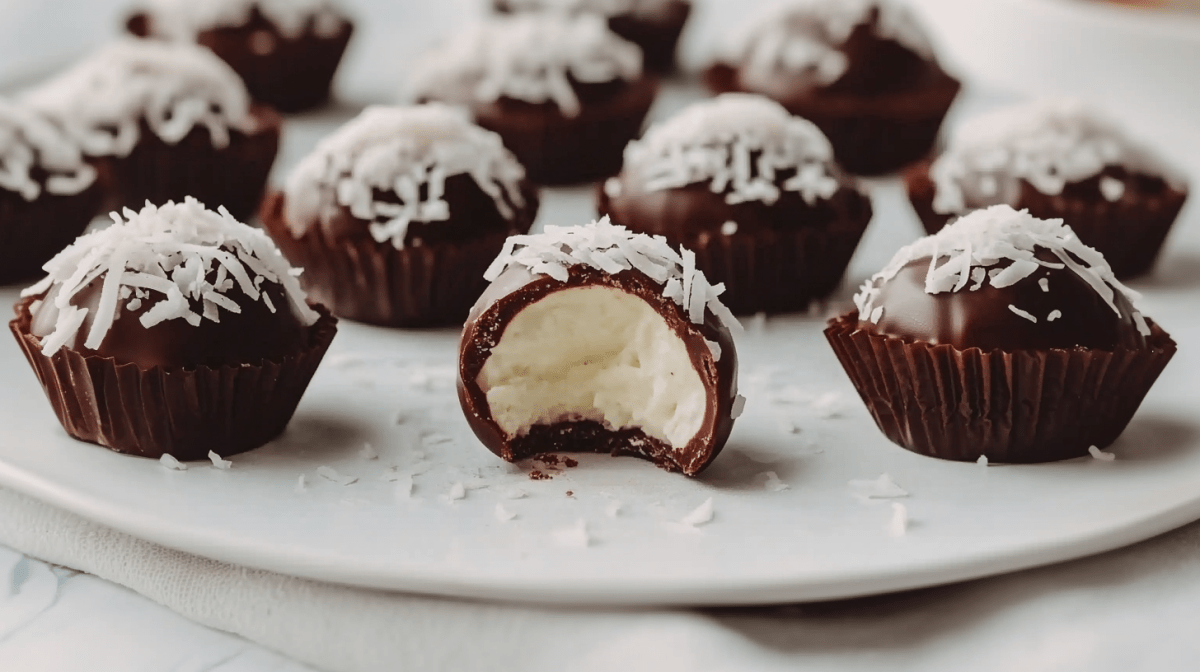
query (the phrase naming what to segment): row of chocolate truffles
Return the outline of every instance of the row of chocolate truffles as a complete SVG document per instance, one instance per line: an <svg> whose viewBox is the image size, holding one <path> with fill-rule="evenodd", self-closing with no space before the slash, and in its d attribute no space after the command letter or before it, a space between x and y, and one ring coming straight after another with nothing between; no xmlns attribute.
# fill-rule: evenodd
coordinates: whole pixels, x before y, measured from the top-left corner
<svg viewBox="0 0 1200 672"><path fill-rule="evenodd" d="M0 265L0 282L10 282L34 276L40 266L82 231L97 214L106 210L194 197L227 208L235 217L246 218L256 212L279 146L281 119L272 109L253 103L238 75L210 51L192 44L125 39L110 43L53 78L0 103L0 230L6 243L2 253L7 263Z"/></svg>
<svg viewBox="0 0 1200 672"><path fill-rule="evenodd" d="M601 179L618 172L625 143L637 136L657 91L657 79L648 70L643 49L612 31L604 19L596 15L544 12L496 16L469 26L434 47L412 66L404 97L412 101L438 101L467 106L477 124L499 133L538 184L562 184ZM813 121L830 140L837 161L852 174L880 174L894 171L929 154L944 117L959 90L959 82L939 67L928 38L909 9L893 0L794 0L754 18L721 49L716 63L705 72L705 81L714 92L748 92L774 99L791 112Z"/></svg>
<svg viewBox="0 0 1200 672"><path fill-rule="evenodd" d="M1080 456L1115 442L1177 349L1169 335L1137 309L1138 296L1118 282L1101 254L1079 242L1067 226L1001 205L969 214L940 231L899 250L886 267L863 284L853 311L828 322L827 339L881 430L893 442L921 454L947 459L1042 462ZM263 233L189 199L119 216L113 226L82 237L47 264L48 277L22 293L11 328L67 433L136 456L200 459L217 449L227 455L258 447L283 431L336 331L336 318L307 300L292 268ZM601 220L585 226L549 227L541 234L511 236L484 275L490 283L472 309L459 340L457 390L466 420L485 447L510 462L551 451L586 451L638 456L669 470L695 476L719 455L746 403L737 389L736 320L720 299L725 287L709 283L691 251Z"/></svg>

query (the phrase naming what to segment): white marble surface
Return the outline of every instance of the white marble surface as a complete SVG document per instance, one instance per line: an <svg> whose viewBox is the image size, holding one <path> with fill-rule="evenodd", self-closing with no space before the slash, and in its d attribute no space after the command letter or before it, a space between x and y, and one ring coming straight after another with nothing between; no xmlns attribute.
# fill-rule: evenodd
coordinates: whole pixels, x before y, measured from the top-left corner
<svg viewBox="0 0 1200 672"><path fill-rule="evenodd" d="M0 546L0 671L29 672L86 670L124 672L302 670L306 664L333 671L404 669L488 670L793 670L1010 670L1046 671L1190 670L1200 656L1200 523L1137 545L1089 559L958 585L842 602L751 609L618 611L556 610L420 598L310 584L218 565L203 573L171 574L191 564L165 550L102 529L1 491L0 523L23 550L61 563L72 557L87 574L53 567ZM1057 59L1036 81L1015 77L995 55L1001 24L980 13L987 1L916 0L940 29L955 31L942 39L970 77L1027 91L1064 90L1113 103L1126 120L1146 116L1137 129L1195 176L1200 174L1200 130L1190 121L1200 115L1175 89L1185 84L1156 69L1135 92L1113 91L1113 79L1065 76L1063 72L1093 73L1089 56L1076 50L1074 70ZM98 43L118 25L119 0L7 0L0 4L0 86L27 82ZM343 99L359 104L388 98L399 82L399 64L477 4L469 0L370 2L350 3L364 19L338 88ZM1200 249L1173 249L1145 288L1174 295L1198 291ZM713 38L743 11L744 4L711 0L684 42L690 61L700 63ZM41 542L68 533L76 554L54 558ZM228 589L212 611L200 613L188 608L217 589ZM1122 43L1131 63L1162 47ZM1011 19L1021 3L995 3L990 14ZM285 605L319 614L298 626ZM96 554L102 539L121 542L117 555ZM222 614L251 598L254 610ZM1198 226L1194 201L1183 219ZM992 26L993 43L970 38L987 33ZM157 572L135 572L153 559ZM198 623L222 626L242 635L228 634ZM269 598L279 585L291 588Z"/></svg>

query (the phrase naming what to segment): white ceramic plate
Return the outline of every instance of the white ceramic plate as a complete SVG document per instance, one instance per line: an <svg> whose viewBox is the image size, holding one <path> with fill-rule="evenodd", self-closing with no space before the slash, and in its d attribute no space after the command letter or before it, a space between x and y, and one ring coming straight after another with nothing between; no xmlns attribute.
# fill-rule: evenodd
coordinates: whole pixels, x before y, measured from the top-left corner
<svg viewBox="0 0 1200 672"><path fill-rule="evenodd" d="M1200 319L1191 296L1200 284L1195 212L1180 227L1143 306L1182 346L1114 451L1115 462L1088 458L1046 465L985 467L925 458L891 445L876 429L822 337L821 316L750 321L738 344L747 409L720 459L694 481L632 458L576 456L578 467L504 463L479 445L461 417L453 387L457 331L390 331L345 322L286 434L264 448L234 458L227 472L196 462L184 473L69 439L59 427L36 381L11 338L0 341L0 483L135 536L218 560L332 582L440 595L570 604L747 604L839 598L938 584L1069 559L1129 544L1200 518L1200 424L1188 393L1200 369L1194 346L1200 339ZM895 180L874 182L877 215L850 270L853 284L874 270L919 230ZM591 215L590 188L549 191L540 222L579 223ZM319 115L294 124L283 157L284 170L337 120ZM910 494L898 499L863 499L848 482L887 475ZM905 535L892 535L893 502L903 505L911 522ZM712 521L692 527L681 522L711 497ZM323 465L358 480L343 485L316 474ZM675 90L663 104L670 106L692 94ZM0 304L16 300L12 289L0 292ZM530 480L535 467L552 478ZM366 443L379 457L363 456Z"/></svg>

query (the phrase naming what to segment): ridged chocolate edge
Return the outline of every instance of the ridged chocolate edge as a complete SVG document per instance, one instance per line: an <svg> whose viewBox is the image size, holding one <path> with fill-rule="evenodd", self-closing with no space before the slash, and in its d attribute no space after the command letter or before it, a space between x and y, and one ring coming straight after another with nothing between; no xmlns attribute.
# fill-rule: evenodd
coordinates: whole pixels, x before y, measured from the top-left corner
<svg viewBox="0 0 1200 672"><path fill-rule="evenodd" d="M182 461L205 459L210 449L225 457L261 446L283 432L336 333L336 321L323 306L313 306L322 316L312 327L311 344L304 351L256 364L232 364L214 368L202 366L193 369L156 367L146 371L131 363L119 363L111 358L82 354L64 347L49 357L42 354L38 339L30 333L30 306L35 298L28 297L16 303L17 316L9 325L64 429L73 438L106 446L114 451L157 459L166 453Z"/></svg>
<svg viewBox="0 0 1200 672"><path fill-rule="evenodd" d="M1146 349L1105 351L1081 348L1069 350L984 352L976 348L960 350L952 346L910 342L857 329L856 312L830 320L825 336L881 431L893 442L913 452L943 459L973 461L984 455L992 463L1034 463L1086 456L1090 446L1106 447L1123 432L1156 379L1176 352L1176 343L1153 322Z"/></svg>

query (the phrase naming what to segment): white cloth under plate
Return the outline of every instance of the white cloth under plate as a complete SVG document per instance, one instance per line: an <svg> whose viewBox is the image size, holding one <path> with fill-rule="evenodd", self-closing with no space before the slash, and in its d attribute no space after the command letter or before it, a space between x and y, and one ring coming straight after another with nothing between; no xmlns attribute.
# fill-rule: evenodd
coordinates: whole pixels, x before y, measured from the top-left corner
<svg viewBox="0 0 1200 672"><path fill-rule="evenodd" d="M175 672L293 672L311 666L331 672L360 672L392 670L650 672L729 670L946 671L1099 672L1135 670L1190 670L1200 653L1200 522L1129 548L1084 560L970 583L885 596L821 604L718 610L612 610L556 609L447 600L341 587L233 566L166 549L95 524L12 491L0 488L0 544L31 558L89 573L79 575L0 549L0 668L8 672Z"/></svg>

